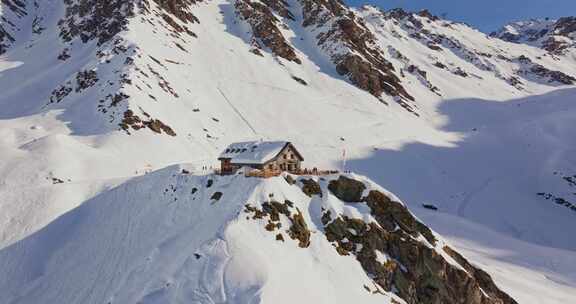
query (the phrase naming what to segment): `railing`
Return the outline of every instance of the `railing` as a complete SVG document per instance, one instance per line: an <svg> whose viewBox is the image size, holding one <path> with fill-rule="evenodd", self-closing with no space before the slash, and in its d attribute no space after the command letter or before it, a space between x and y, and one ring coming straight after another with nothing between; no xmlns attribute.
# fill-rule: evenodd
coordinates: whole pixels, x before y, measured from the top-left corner
<svg viewBox="0 0 576 304"><path fill-rule="evenodd" d="M256 171L246 172L245 175L246 177L250 177L267 178L273 177L281 175L282 172L280 171Z"/></svg>
<svg viewBox="0 0 576 304"><path fill-rule="evenodd" d="M248 172L244 175L248 177L269 178L281 175L284 171L290 174L304 176L308 175L317 176L323 176L336 174L340 172L336 170L329 170L307 169L301 169L303 170L281 171L254 171Z"/></svg>
<svg viewBox="0 0 576 304"><path fill-rule="evenodd" d="M294 175L305 176L323 176L337 174L340 172L337 170L319 170L315 168L311 169L306 168L299 170L283 171L279 170L275 171L265 171L255 170L243 173L245 177L269 178L271 177L280 176L284 172ZM238 173L240 171L223 171L220 169L215 169L214 172L217 175L233 175Z"/></svg>
<svg viewBox="0 0 576 304"><path fill-rule="evenodd" d="M340 172L337 170L319 170L316 168L311 169L305 168L297 171L289 171L289 173L296 175L307 175L322 176L336 174Z"/></svg>

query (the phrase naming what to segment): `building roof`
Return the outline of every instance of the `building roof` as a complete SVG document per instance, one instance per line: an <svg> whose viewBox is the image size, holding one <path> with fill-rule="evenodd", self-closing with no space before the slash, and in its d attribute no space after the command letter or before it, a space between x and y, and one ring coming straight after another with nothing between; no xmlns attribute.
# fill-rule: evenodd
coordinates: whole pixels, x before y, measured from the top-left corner
<svg viewBox="0 0 576 304"><path fill-rule="evenodd" d="M287 146L292 143L285 141L251 141L247 142L231 143L220 155L218 159L231 159L231 163L244 164L263 164L273 159ZM297 152L298 156L302 159L301 155Z"/></svg>

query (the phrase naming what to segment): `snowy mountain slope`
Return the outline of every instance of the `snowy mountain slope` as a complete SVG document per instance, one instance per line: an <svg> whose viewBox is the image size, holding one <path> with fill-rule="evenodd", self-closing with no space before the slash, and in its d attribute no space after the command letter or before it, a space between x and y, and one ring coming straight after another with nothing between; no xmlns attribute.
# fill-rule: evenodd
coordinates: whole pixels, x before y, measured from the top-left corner
<svg viewBox="0 0 576 304"><path fill-rule="evenodd" d="M351 301L366 303L440 303L456 303L452 297L457 293L465 297L467 303L516 303L495 287L491 279L474 274L474 268L450 250L441 239L416 221L394 196L364 178L354 176L350 179L335 176L317 181L303 178L293 183L283 177L267 179L247 178L241 175L224 177L183 175L180 167L171 167L133 180L95 197L76 209L66 214L32 236L0 251L0 268L6 273L0 280L0 292L7 303L61 302L66 303L225 303L292 303L296 301L326 303L347 303ZM356 196L365 197L366 202L343 202ZM429 289L435 289L438 295L434 296Z"/></svg>
<svg viewBox="0 0 576 304"><path fill-rule="evenodd" d="M443 130L459 133L462 137L455 147L441 147L419 143L409 144L397 151L386 149L375 149L369 156L350 161L348 166L387 185L390 189L404 197L407 202L432 203L438 205L442 211L467 218L520 239L575 251L576 245L570 235L566 233L573 225L576 208L571 207L576 199L574 184L569 182L575 171L573 125L576 120L575 93L574 88L544 95L509 101L505 103L475 99L452 100L442 105L441 110L449 119ZM568 202L558 201L554 198L562 198Z"/></svg>
<svg viewBox="0 0 576 304"><path fill-rule="evenodd" d="M25 2L26 14L17 15L3 0L1 8L3 28L14 37L0 57L0 190L0 247L5 247L39 230L67 211L133 177L174 163L191 163L199 174L203 166L215 166L216 157L231 141L263 139L291 140L303 152L308 167L338 168L344 148L352 170L360 170L405 198L418 215L426 214L420 203L434 203L441 208L437 216L427 216L433 228L444 227L442 219L457 217L459 226L445 230L473 227L485 234L498 232L540 252L525 260L522 248L506 247L514 258L502 259L480 244L474 258L503 268L489 270L491 274L505 272L506 288L522 285L517 294L534 294L524 286L541 282L542 291L561 303L574 291L574 272L562 262L543 258L541 267L533 267L540 256L574 253L575 243L567 232L575 228L570 207L556 202L557 197L571 201L571 184L564 179L576 174L573 158L574 144L570 129L574 118L573 89L534 97L567 87L576 71L573 55L550 55L543 49L494 39L466 26L439 19L426 13L412 14L401 11L382 12L371 7L351 11L335 1L249 1L258 14L244 16L239 9L245 1L145 1L50 0ZM466 246L483 238L472 233L454 243ZM530 283L509 279L518 273L528 274ZM514 110L527 97L530 113ZM528 145L542 147L534 153L526 153ZM265 28L258 27L258 22L259 18L266 18ZM412 98L399 97L400 87ZM397 90L381 90L389 84ZM288 46L294 54L284 53Z"/></svg>
<svg viewBox="0 0 576 304"><path fill-rule="evenodd" d="M552 54L559 55L563 55L574 54L576 34L576 17L564 17L557 20L545 19L536 19L525 21L521 21L508 24L498 31L491 33L491 36L497 37L506 41L531 45L542 48L548 51Z"/></svg>

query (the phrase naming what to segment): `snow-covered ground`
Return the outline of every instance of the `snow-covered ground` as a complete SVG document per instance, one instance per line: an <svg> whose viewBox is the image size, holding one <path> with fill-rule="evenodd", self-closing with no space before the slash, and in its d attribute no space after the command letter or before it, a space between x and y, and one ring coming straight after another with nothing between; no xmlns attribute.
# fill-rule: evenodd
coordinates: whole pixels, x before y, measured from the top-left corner
<svg viewBox="0 0 576 304"><path fill-rule="evenodd" d="M198 38L181 35L176 39L165 22L151 14L135 19L120 36L130 50L116 55L112 43L97 46L95 41L62 43L56 24L65 12L61 1L47 0L29 8L30 16L13 23L22 28L13 47L0 57L0 270L10 274L0 290L17 303L53 302L84 303L109 295L130 301L166 302L166 296L186 300L203 295L189 295L190 287L212 280L211 273L218 273L208 264L197 264L188 250L219 234L220 239L261 242L243 227L231 224L228 237L218 230L226 224L207 220L216 213L219 219L232 219L246 193L232 186L220 203L198 207L191 201L168 204L163 190L174 171L167 170L143 175L174 164L185 163L195 176L186 185L203 184L218 155L230 142L262 139L291 141L302 152L307 167L340 168L344 149L347 157L346 169L362 173L397 194L420 218L493 276L498 284L521 303L576 303L576 212L553 201L559 197L576 204L576 188L564 178L576 175L574 124L576 120L576 89L535 78L522 78L521 90L504 81L522 65L508 60L523 55L548 68L576 75L575 58L549 56L539 48L508 43L489 37L462 24L424 23L426 30L460 41L465 50L446 47L439 52L412 38L407 23L383 18L371 8L355 12L365 17L370 28L408 90L415 98L420 118L410 114L386 95L387 106L338 75L327 54L316 46L315 31L301 26L301 14L295 9L296 22L287 20L282 32L294 47L302 65L277 58L264 49L262 58L250 52L251 33L247 25L236 17L232 1L216 0L195 5L192 10L201 22L188 25ZM269 254L248 251L240 246L234 254L224 254L231 244L216 240L204 248L217 264L234 255L241 260L230 264L230 286L201 285L206 294L234 297L253 297L255 287L276 280L294 264L312 269L303 276L287 276L285 286L271 284L264 298L275 303L275 288L295 288L294 296L318 296L318 302L367 296L361 288L353 294L338 292L356 265L313 264L309 256L291 251L284 252L272 241ZM117 127L128 108L144 118L144 112L170 126L177 135L157 134L146 128L128 134ZM99 78L93 87L77 90L76 75L81 70L96 70ZM131 97L103 113L100 100L122 91ZM260 255L272 268L249 274L244 263ZM49 103L53 90L68 83L73 91L59 102ZM328 291L320 295L305 286L314 279ZM30 34L36 14L45 28L41 34ZM407 72L411 64L426 72L427 83L416 74ZM295 260L283 266L266 259L271 257ZM131 85L121 85L121 74L130 74ZM440 208L436 213L420 207L432 203ZM65 61L57 59L66 47L71 57ZM457 67L467 71L468 77L453 74ZM262 187L253 181L242 185L248 189ZM165 291L176 281L178 292ZM292 75L305 80L306 86L292 79ZM430 91L430 84L439 88L440 95ZM288 1L292 8L301 8L297 1ZM124 65L129 56L136 63ZM85 267L76 269L76 263L87 263ZM117 266L105 261L118 260Z"/></svg>
<svg viewBox="0 0 576 304"><path fill-rule="evenodd" d="M174 166L129 181L118 187L102 193L61 217L31 237L0 251L0 290L4 303L265 303L348 303L354 301L365 303L389 303L391 295L367 292L362 285L373 287L372 282L353 258L340 256L314 223L320 223L320 207L342 207L338 200L322 200L308 197L295 185L289 185L282 176L270 179L246 178L242 175L233 176L195 175L182 174L180 167ZM246 204L257 206L272 199L282 202L289 198L302 211L312 233L309 248L302 248L285 234L285 241L274 240L276 234L265 230L265 219L253 221L244 210ZM348 205L348 215L362 212ZM224 193L219 200L212 200L213 193Z"/></svg>

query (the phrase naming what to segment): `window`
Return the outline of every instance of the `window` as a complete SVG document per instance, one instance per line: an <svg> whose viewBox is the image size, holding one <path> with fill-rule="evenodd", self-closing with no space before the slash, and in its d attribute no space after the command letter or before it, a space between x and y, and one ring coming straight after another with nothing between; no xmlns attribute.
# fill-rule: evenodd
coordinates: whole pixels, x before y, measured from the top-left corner
<svg viewBox="0 0 576 304"><path fill-rule="evenodd" d="M268 166L270 170L273 170L274 169L274 165L273 164L269 164L269 166Z"/></svg>
<svg viewBox="0 0 576 304"><path fill-rule="evenodd" d="M283 156L283 159L287 159L287 155L285 153Z"/></svg>

